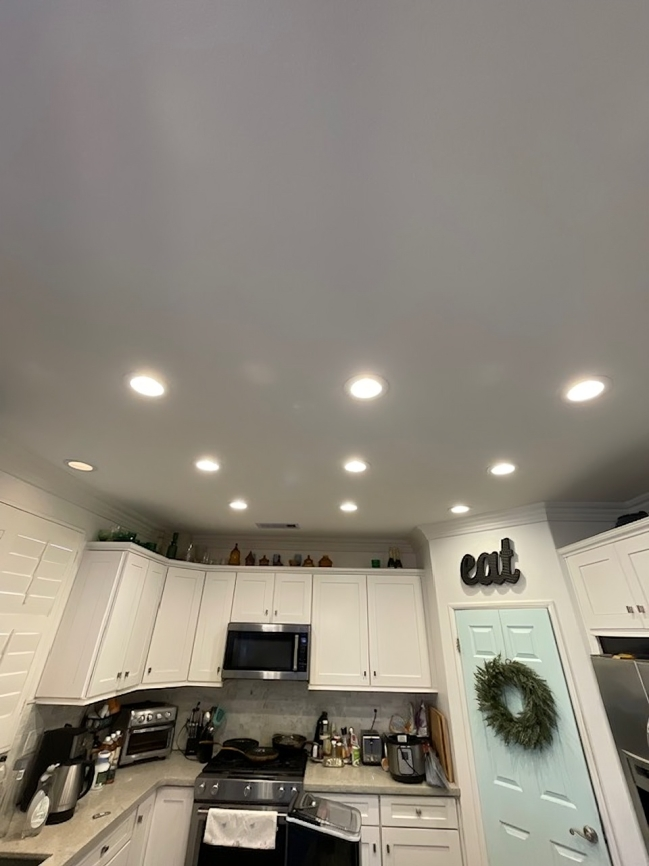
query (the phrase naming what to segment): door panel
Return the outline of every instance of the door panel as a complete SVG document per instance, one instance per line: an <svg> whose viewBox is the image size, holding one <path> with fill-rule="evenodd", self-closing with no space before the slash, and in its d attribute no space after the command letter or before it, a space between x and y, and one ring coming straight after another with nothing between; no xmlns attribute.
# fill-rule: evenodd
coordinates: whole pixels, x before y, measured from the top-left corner
<svg viewBox="0 0 649 866"><path fill-rule="evenodd" d="M480 791L485 835L491 866L513 866L524 862L528 866L545 866L549 863L583 863L589 866L610 866L610 861L567 687L548 612L544 609L460 610L456 614L460 640L465 691L467 695L476 769ZM475 699L475 669L496 653L528 665L547 681L554 695L559 721L552 744L541 752L530 752L514 746L507 747L485 724ZM570 828L590 825L597 830L600 842L593 844L569 834ZM520 697L509 695L506 701L515 714L521 707Z"/></svg>
<svg viewBox="0 0 649 866"><path fill-rule="evenodd" d="M459 832L451 830L390 828L383 827L381 831L384 855L383 866L462 866ZM496 866L507 866L504 862Z"/></svg>
<svg viewBox="0 0 649 866"><path fill-rule="evenodd" d="M228 623L229 624L235 586L235 574L207 573L201 604L189 673L189 682L203 682L220 683L222 679L221 673L223 661Z"/></svg>
<svg viewBox="0 0 649 866"><path fill-rule="evenodd" d="M643 626L643 618L636 605L642 604L643 597L636 578L630 567L625 572L616 550L617 545L609 544L568 557L567 562L580 603L587 627L592 629L607 628L637 628Z"/></svg>
<svg viewBox="0 0 649 866"><path fill-rule="evenodd" d="M361 866L381 866L382 858L380 828L377 826L362 826L361 831Z"/></svg>
<svg viewBox="0 0 649 866"><path fill-rule="evenodd" d="M166 576L166 567L157 562L149 561L144 582L136 611L132 630L123 663L123 669L122 688L128 690L141 683L144 674L145 664Z"/></svg>
<svg viewBox="0 0 649 866"><path fill-rule="evenodd" d="M366 581L365 575L315 575L313 589L313 611L310 685L337 686L344 688L369 686L368 667L368 631Z"/></svg>
<svg viewBox="0 0 649 866"><path fill-rule="evenodd" d="M277 623L298 624L310 624L311 618L312 574L276 573L275 578L272 617L272 621Z"/></svg>
<svg viewBox="0 0 649 866"><path fill-rule="evenodd" d="M254 574L237 573L234 597L232 608L232 622L249 623L271 622L271 610L273 598L274 574L271 572L263 574Z"/></svg>

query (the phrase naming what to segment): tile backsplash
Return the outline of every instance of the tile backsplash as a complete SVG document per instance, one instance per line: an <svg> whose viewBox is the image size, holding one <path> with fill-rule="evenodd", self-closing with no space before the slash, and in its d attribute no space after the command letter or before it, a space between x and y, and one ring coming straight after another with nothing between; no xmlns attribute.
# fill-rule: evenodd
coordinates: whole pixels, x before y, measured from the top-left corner
<svg viewBox="0 0 649 866"><path fill-rule="evenodd" d="M303 734L310 740L313 735L317 719L322 711L326 710L333 725L339 730L341 726L352 726L357 730L370 727L375 707L378 711L376 729L386 731L392 714L403 715L407 710L408 702L412 702L416 710L422 696L389 693L334 691L310 691L306 683L279 681L275 682L230 680L221 689L199 688L184 688L153 690L137 693L122 700L158 700L179 706L179 722L177 728L177 741L181 747L184 743L184 734L181 730L193 706L200 700L202 710L218 705L226 710L226 721L217 734L217 742L230 737L247 736L257 739L263 744L269 744L274 733L283 732ZM430 701L430 694L424 699Z"/></svg>

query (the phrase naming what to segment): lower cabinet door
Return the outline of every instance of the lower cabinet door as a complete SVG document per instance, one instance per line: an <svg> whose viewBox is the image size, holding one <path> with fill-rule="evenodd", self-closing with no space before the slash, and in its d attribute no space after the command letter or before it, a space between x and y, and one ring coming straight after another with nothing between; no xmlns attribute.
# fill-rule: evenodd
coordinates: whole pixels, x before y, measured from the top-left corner
<svg viewBox="0 0 649 866"><path fill-rule="evenodd" d="M462 864L459 832L455 830L447 830L408 828L398 828L382 827L383 866L458 866Z"/></svg>
<svg viewBox="0 0 649 866"><path fill-rule="evenodd" d="M382 862L381 837L380 828L372 826L363 826L361 830L361 866L381 866Z"/></svg>
<svg viewBox="0 0 649 866"><path fill-rule="evenodd" d="M130 844L130 853L128 866L142 866L148 841L156 795L153 794L137 807L136 819Z"/></svg>
<svg viewBox="0 0 649 866"><path fill-rule="evenodd" d="M130 859L131 853L131 841L128 841L112 858L105 863L105 866L132 866ZM104 866L103 861L101 861L101 866Z"/></svg>
<svg viewBox="0 0 649 866"><path fill-rule="evenodd" d="M188 842L194 792L192 787L163 787L157 791L146 851L142 866L184 866ZM130 864L130 866L140 866L140 864Z"/></svg>

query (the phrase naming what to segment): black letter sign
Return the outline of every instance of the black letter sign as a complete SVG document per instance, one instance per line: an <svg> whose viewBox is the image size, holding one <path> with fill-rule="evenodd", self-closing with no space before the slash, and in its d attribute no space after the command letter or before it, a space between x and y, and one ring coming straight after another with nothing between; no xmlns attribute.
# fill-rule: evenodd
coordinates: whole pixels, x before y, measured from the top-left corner
<svg viewBox="0 0 649 866"><path fill-rule="evenodd" d="M467 586L474 586L478 583L485 586L493 584L517 583L521 575L519 569L512 570L511 566L514 553L509 537L501 540L501 552L481 553L478 557L477 562L471 554L467 554L462 558L460 567L461 579ZM502 564L502 568L499 567L499 559Z"/></svg>

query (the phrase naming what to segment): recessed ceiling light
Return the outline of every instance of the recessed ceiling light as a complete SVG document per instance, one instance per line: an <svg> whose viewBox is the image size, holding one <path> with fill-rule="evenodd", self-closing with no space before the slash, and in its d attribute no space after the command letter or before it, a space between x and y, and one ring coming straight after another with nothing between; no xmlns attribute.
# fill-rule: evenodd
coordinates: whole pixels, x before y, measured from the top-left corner
<svg viewBox="0 0 649 866"><path fill-rule="evenodd" d="M235 510L243 510L247 509L248 505L244 500L238 499L230 502L230 507Z"/></svg>
<svg viewBox="0 0 649 866"><path fill-rule="evenodd" d="M360 473L364 472L368 468L368 464L364 461L359 459L350 459L344 465L345 470L351 473Z"/></svg>
<svg viewBox="0 0 649 866"><path fill-rule="evenodd" d="M610 384L609 380L602 377L591 377L576 382L569 386L564 392L564 399L570 402L583 402L591 400L601 396Z"/></svg>
<svg viewBox="0 0 649 866"><path fill-rule="evenodd" d="M195 462L195 466L200 470L206 472L213 472L218 471L220 467L219 463L210 458L201 458Z"/></svg>
<svg viewBox="0 0 649 866"><path fill-rule="evenodd" d="M516 470L516 466L512 463L506 462L501 462L493 465L488 469L490 473L497 476L501 476L508 475L512 473Z"/></svg>
<svg viewBox="0 0 649 866"><path fill-rule="evenodd" d="M159 380L147 375L134 375L129 381L131 388L140 394L149 397L159 397L165 393L165 386Z"/></svg>
<svg viewBox="0 0 649 866"><path fill-rule="evenodd" d="M380 377L373 374L362 374L352 378L346 383L345 387L348 393L355 398L361 400L370 400L374 399L383 393L387 388L387 382Z"/></svg>
<svg viewBox="0 0 649 866"><path fill-rule="evenodd" d="M455 514L462 514L466 513L470 510L469 506L462 504L457 504L450 508L450 511Z"/></svg>
<svg viewBox="0 0 649 866"><path fill-rule="evenodd" d="M88 472L95 471L95 467L87 462L76 460L64 460L65 464L70 468L79 471L84 472Z"/></svg>
<svg viewBox="0 0 649 866"><path fill-rule="evenodd" d="M341 504L339 509L345 512L352 512L356 511L358 506L354 503L349 501Z"/></svg>

